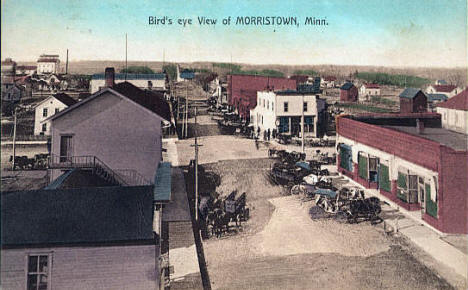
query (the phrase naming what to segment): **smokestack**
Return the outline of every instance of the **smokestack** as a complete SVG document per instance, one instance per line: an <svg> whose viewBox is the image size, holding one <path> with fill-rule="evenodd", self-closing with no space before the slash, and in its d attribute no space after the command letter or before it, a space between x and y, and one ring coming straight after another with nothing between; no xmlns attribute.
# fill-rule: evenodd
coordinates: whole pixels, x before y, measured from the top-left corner
<svg viewBox="0 0 468 290"><path fill-rule="evenodd" d="M424 122L419 119L417 119L416 122L416 130L418 134L423 134L424 132Z"/></svg>
<svg viewBox="0 0 468 290"><path fill-rule="evenodd" d="M65 73L67 76L68 72L68 50L67 48L66 61L66 71Z"/></svg>
<svg viewBox="0 0 468 290"><path fill-rule="evenodd" d="M112 87L114 86L115 76L115 71L113 67L107 67L105 70L105 87Z"/></svg>

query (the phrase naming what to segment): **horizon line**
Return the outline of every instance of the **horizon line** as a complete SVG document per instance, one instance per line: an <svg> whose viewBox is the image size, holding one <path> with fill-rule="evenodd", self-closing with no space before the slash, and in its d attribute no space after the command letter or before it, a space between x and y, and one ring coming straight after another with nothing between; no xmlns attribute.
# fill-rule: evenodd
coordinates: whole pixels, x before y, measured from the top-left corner
<svg viewBox="0 0 468 290"><path fill-rule="evenodd" d="M281 66L337 66L360 67L381 67L399 69L462 69L467 69L468 65L464 66L463 65L457 66L449 66L445 67L441 66L395 66L391 65L359 64L334 64L330 63L314 64L293 64L271 63L259 63L237 62L215 61L204 60L188 61L158 60L129 60L126 62L139 62L143 63L147 62L160 63L186 63L190 64L199 63L222 63L238 65L253 65L266 66L270 65ZM120 62L125 63L125 60L99 59L89 59L87 60L83 59L78 60L69 60L69 63L74 62ZM37 60L16 60L12 57L5 57L2 61L9 58L18 63L25 62L37 62Z"/></svg>

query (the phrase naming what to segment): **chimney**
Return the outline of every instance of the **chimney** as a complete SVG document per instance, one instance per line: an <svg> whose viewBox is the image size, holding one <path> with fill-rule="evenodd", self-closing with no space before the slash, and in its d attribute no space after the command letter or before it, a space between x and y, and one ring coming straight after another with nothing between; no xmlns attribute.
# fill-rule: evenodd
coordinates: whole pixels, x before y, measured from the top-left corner
<svg viewBox="0 0 468 290"><path fill-rule="evenodd" d="M113 87L115 82L115 71L113 67L107 67L105 70L105 87Z"/></svg>
<svg viewBox="0 0 468 290"><path fill-rule="evenodd" d="M417 134L423 134L424 132L424 122L422 121L418 118L416 121L416 128Z"/></svg>

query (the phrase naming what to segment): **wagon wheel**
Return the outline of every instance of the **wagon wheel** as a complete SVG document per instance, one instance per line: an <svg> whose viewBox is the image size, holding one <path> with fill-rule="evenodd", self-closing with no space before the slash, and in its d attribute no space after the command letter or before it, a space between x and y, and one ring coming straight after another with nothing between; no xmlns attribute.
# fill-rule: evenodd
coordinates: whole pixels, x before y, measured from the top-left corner
<svg viewBox="0 0 468 290"><path fill-rule="evenodd" d="M303 193L303 191L300 185L296 185L292 186L291 190L291 194L293 195L297 195L301 193Z"/></svg>

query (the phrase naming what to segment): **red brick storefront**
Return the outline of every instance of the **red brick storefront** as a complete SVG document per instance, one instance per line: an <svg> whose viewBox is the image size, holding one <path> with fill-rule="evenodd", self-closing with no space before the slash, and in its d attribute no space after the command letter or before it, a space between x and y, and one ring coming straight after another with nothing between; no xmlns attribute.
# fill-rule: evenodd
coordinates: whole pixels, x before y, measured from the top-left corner
<svg viewBox="0 0 468 290"><path fill-rule="evenodd" d="M343 116L337 118L337 135L350 139L357 143L363 144L405 160L438 173L438 195L437 206L438 210L437 219L426 213L422 214L423 220L443 232L450 233L468 233L467 225L468 215L468 184L467 180L468 172L468 150L457 150L423 137L417 136L352 119ZM391 180L391 192L380 189L380 193L408 210L420 210L419 204L405 203L397 197L397 191L396 180ZM358 176L357 164L353 162L353 172L340 167L340 158L338 157L337 164L339 172L351 178L367 188L375 188L377 184L365 180Z"/></svg>
<svg viewBox="0 0 468 290"><path fill-rule="evenodd" d="M296 90L296 80L292 79L276 77L271 77L251 75L228 75L228 86L227 90L228 98L228 104L237 110L241 118L246 119L250 116L250 110L255 108L257 103L257 92L265 90Z"/></svg>

